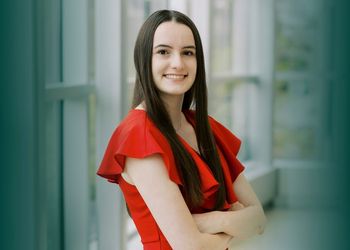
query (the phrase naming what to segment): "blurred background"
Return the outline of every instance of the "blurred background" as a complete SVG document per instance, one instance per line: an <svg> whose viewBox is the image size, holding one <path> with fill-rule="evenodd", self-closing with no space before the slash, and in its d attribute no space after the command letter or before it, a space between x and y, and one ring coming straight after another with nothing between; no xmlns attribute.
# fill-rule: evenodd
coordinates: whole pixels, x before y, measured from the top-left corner
<svg viewBox="0 0 350 250"><path fill-rule="evenodd" d="M238 158L246 165L245 174L264 205L269 222L264 235L243 242L231 249L348 249L349 169L348 159L349 123L349 21L347 17L350 10L346 0L115 0L15 0L1 3L1 106L1 167L1 249L56 250L142 250L138 234L125 210L125 204L118 187L99 178L95 174L111 133L130 108L134 78L133 47L140 26L151 13L159 9L176 9L190 16L199 29L204 47L209 95L209 114L225 125L244 141Z"/></svg>

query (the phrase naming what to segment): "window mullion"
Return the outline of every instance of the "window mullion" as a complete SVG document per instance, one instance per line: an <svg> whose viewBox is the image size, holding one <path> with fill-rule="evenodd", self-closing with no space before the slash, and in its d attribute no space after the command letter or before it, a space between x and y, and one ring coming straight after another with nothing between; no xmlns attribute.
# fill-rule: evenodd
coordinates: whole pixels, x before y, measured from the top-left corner
<svg viewBox="0 0 350 250"><path fill-rule="evenodd" d="M95 94L95 85L90 83L76 84L67 84L55 83L57 84L52 84L48 85L45 89L45 100L48 101L55 101L67 99L87 98L90 94Z"/></svg>

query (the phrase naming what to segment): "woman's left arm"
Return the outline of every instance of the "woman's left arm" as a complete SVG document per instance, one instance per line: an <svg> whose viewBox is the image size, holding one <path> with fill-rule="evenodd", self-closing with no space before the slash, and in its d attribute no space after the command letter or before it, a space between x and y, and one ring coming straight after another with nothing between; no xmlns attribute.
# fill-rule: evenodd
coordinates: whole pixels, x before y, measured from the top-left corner
<svg viewBox="0 0 350 250"><path fill-rule="evenodd" d="M214 234L223 232L239 239L245 239L257 234L262 234L264 230L267 220L260 202L251 186L242 173L240 174L232 185L239 202L234 204L229 211L215 211L202 214L194 214L193 217L200 231L203 232Z"/></svg>

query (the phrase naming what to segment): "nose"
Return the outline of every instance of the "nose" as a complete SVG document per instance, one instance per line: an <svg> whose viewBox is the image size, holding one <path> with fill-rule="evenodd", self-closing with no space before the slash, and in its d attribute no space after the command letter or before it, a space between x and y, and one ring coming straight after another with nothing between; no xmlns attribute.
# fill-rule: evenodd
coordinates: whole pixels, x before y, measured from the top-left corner
<svg viewBox="0 0 350 250"><path fill-rule="evenodd" d="M183 59L179 53L174 53L171 58L171 68L176 69L182 69L184 65L183 63Z"/></svg>

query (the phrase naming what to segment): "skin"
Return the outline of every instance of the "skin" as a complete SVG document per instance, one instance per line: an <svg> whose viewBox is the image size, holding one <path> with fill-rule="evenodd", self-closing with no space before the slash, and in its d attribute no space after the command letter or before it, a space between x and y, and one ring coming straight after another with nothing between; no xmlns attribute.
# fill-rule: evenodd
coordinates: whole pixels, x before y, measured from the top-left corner
<svg viewBox="0 0 350 250"><path fill-rule="evenodd" d="M152 71L153 77L156 87L160 90L162 99L166 99L173 96L177 98L181 96L190 89L195 79L197 67L195 42L190 28L185 25L172 22L165 22L160 25L155 32L154 39L152 62Z"/></svg>
<svg viewBox="0 0 350 250"><path fill-rule="evenodd" d="M265 228L266 220L263 209L255 193L243 174L240 174L233 184L233 188L239 201L232 205L230 210L225 212L219 211L215 211L203 214L197 214L193 216L201 232L205 232L213 234L221 232L231 235L238 239L243 240L251 237L257 234L262 234Z"/></svg>
<svg viewBox="0 0 350 250"><path fill-rule="evenodd" d="M235 239L245 239L263 231L266 219L260 203L253 190L243 174L239 175L233 185L239 202L234 203L229 211L224 212L216 211L203 214L192 215L187 206L177 185L169 179L168 172L160 155L156 154L145 158L139 159L128 157L122 177L131 184L136 186L151 212L157 223L173 249L190 250L207 249L213 250L226 249ZM194 40L192 32L187 26L174 22L165 22L158 26L154 36L152 63L152 71L154 80L169 113L173 125L179 135L196 150L198 150L195 132L184 116L181 110L184 95L186 91L190 89L195 79L197 64L195 55ZM146 109L142 102L136 109Z"/></svg>
<svg viewBox="0 0 350 250"><path fill-rule="evenodd" d="M160 91L160 96L165 104L176 129L179 128L180 124L184 117L181 110L184 94L186 92L191 88L195 79L197 67L195 44L194 38L191 29L185 25L173 22L165 22L159 25L154 35L152 63L152 72L154 81L156 86Z"/></svg>

